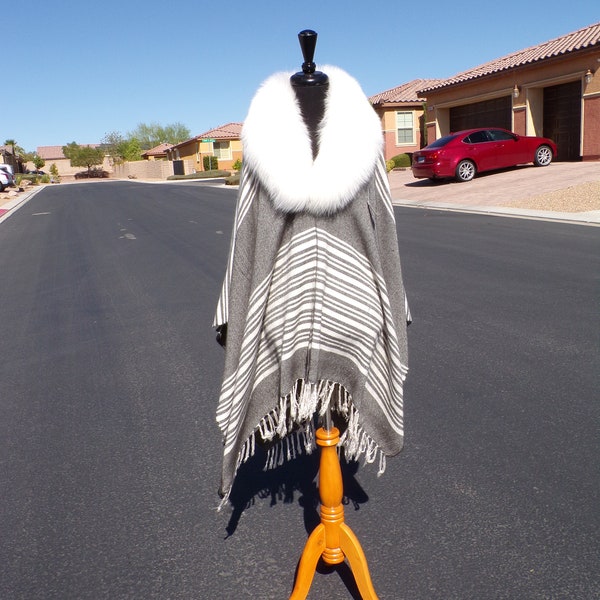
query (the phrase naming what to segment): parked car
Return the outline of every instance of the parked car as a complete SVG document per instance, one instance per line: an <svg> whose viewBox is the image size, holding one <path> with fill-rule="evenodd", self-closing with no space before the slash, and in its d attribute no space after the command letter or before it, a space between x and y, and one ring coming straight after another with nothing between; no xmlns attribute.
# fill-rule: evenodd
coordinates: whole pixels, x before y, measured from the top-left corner
<svg viewBox="0 0 600 600"><path fill-rule="evenodd" d="M42 170L28 170L27 169L26 174L40 175L44 175L46 173Z"/></svg>
<svg viewBox="0 0 600 600"><path fill-rule="evenodd" d="M453 178L460 182L471 181L477 173L510 167L531 162L536 166L546 166L550 164L557 152L557 147L551 139L540 137L522 136L501 128L480 128L461 131L442 137L413 154L412 167L413 175L417 178L428 178L432 179Z"/></svg>
<svg viewBox="0 0 600 600"><path fill-rule="evenodd" d="M11 166L2 164L0 164L0 192L5 191L6 187L15 185L15 181Z"/></svg>

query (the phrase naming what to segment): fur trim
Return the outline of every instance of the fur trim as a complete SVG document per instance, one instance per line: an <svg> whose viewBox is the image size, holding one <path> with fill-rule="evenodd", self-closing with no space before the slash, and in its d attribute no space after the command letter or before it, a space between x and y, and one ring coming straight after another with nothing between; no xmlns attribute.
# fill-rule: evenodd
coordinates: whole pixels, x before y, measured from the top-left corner
<svg viewBox="0 0 600 600"><path fill-rule="evenodd" d="M369 179L375 168L383 147L383 137L379 119L356 80L339 68L331 66L321 66L322 70L330 77L324 116L320 127L318 155L313 162L310 138L290 79L292 72L277 73L268 78L259 89L252 102L242 132L244 164L254 171L271 196L276 207L285 212L305 211L318 215L331 214L343 208Z"/></svg>

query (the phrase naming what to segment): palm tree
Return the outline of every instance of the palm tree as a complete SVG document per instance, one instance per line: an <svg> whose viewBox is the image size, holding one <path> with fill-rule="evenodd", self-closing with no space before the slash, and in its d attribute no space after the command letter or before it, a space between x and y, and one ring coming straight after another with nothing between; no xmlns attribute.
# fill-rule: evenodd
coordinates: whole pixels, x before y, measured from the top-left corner
<svg viewBox="0 0 600 600"><path fill-rule="evenodd" d="M11 146L12 150L12 156L13 166L20 171L19 165L22 161L17 158L18 155L22 157L25 153L24 150L19 146L17 144L16 140L12 139L8 139L3 143L7 146Z"/></svg>
<svg viewBox="0 0 600 600"><path fill-rule="evenodd" d="M12 151L13 157L17 158L16 157L15 152L15 148L17 144L17 142L13 139L8 139L3 143L7 146L11 146L12 147Z"/></svg>

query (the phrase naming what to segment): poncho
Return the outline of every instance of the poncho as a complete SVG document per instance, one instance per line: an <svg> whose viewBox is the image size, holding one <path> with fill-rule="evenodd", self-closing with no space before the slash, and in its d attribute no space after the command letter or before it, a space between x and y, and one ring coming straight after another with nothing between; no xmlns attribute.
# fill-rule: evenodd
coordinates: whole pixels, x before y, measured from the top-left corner
<svg viewBox="0 0 600 600"><path fill-rule="evenodd" d="M340 443L348 459L378 460L383 472L386 457L399 453L403 444L403 384L407 370L406 324L409 318L403 287L394 215L382 151L383 139L379 120L357 82L340 68L323 66L330 79L323 119L319 127L319 153L313 161L310 137L289 79L292 73L278 73L267 79L254 97L242 130L243 165L227 269L213 325L227 325L224 375L216 417L224 442L221 494L227 499L238 467L253 454L258 443L268 446L267 467L274 467L313 447L316 419L329 408L342 432Z"/></svg>

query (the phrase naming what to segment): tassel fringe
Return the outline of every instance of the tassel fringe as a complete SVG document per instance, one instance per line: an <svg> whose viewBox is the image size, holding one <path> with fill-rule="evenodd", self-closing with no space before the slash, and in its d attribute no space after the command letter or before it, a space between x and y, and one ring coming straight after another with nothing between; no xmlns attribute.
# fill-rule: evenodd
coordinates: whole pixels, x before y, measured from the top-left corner
<svg viewBox="0 0 600 600"><path fill-rule="evenodd" d="M238 456L236 469L255 454L257 434L264 442L274 442L267 453L265 471L278 467L302 454L311 454L315 447L315 427L313 416L317 414L322 417L330 410L342 417L347 422L347 426L340 438L339 447L343 448L345 457L349 460L358 460L364 455L364 464L373 464L379 456L378 475L384 474L386 466L386 459L374 440L361 428L359 414L352 402L351 396L339 383L328 381L320 381L316 383L308 383L299 379L289 395L281 397L277 408L262 418L256 429L245 442Z"/></svg>

